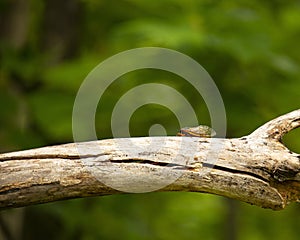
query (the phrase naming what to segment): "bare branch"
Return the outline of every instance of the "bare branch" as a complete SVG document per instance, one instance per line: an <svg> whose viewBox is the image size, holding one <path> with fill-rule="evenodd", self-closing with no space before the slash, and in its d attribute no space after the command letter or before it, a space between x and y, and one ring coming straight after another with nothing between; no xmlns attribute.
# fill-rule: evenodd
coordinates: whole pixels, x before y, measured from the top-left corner
<svg viewBox="0 0 300 240"><path fill-rule="evenodd" d="M251 134L245 137L233 139L181 137L152 137L111 139L92 142L75 143L3 154L0 155L0 209L25 206L33 204L56 201L66 199L91 196L96 196L129 192L166 191L182 191L205 192L225 196L266 208L278 210L283 208L290 203L300 201L300 155L292 152L281 143L282 136L300 125L300 109L266 123Z"/></svg>
<svg viewBox="0 0 300 240"><path fill-rule="evenodd" d="M269 139L273 139L277 141L281 141L282 137L287 133L292 130L297 128L300 127L300 109L299 109L279 117L275 119L268 122L259 128L250 135L253 138L258 138L262 139L265 138Z"/></svg>

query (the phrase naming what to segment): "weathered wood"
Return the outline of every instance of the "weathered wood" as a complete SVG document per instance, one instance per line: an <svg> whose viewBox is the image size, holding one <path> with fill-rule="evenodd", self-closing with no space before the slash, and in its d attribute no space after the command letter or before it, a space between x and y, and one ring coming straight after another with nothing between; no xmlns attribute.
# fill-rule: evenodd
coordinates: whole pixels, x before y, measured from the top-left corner
<svg viewBox="0 0 300 240"><path fill-rule="evenodd" d="M282 136L288 132L300 126L300 109L268 122L249 135L241 138L232 139L214 138L172 137L145 137L102 140L93 142L75 143L16 152L0 154L0 209L25 206L35 204L79 197L96 196L129 192L166 191L182 191L205 192L225 196L259 206L276 210L282 209L290 203L300 201L300 155L292 152L281 143Z"/></svg>

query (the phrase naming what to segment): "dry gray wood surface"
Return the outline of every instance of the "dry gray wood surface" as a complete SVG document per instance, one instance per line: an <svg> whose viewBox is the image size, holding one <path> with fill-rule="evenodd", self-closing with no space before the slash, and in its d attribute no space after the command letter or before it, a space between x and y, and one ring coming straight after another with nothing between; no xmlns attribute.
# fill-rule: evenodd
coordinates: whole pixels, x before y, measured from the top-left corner
<svg viewBox="0 0 300 240"><path fill-rule="evenodd" d="M101 140L92 142L74 143L3 154L0 155L0 209L19 207L35 204L88 196L97 196L129 192L133 193L155 191L187 191L211 193L228 197L266 208L277 210L282 209L290 203L300 201L300 155L291 151L282 144L281 140L284 134L300 126L300 109L277 118L265 124L249 135L239 138L228 139L218 138L174 137L152 137L130 138Z"/></svg>

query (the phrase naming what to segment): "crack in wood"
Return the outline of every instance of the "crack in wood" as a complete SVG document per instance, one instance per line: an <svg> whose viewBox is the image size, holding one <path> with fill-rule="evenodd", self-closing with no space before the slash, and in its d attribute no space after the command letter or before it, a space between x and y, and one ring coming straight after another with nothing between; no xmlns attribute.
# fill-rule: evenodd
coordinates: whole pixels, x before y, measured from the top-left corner
<svg viewBox="0 0 300 240"><path fill-rule="evenodd" d="M279 168L275 169L275 170L272 174L273 178L279 181L279 182L283 182L289 180L293 180L299 172L299 169L289 169L286 165L285 168Z"/></svg>
<svg viewBox="0 0 300 240"><path fill-rule="evenodd" d="M60 181L55 181L50 183L33 184L29 186L19 187L14 187L7 190L1 191L1 188L0 191L0 195L5 195L5 194L17 192L21 190L33 188L31 187L43 187L53 185L59 185L60 183Z"/></svg>
<svg viewBox="0 0 300 240"><path fill-rule="evenodd" d="M107 160L113 163L129 163L148 164L157 166L168 167L175 167L176 169L189 170L193 171L195 170L199 171L199 169L200 168L191 166L174 163L164 162L160 162L147 159L122 159L118 160ZM235 174L239 174L246 175L259 179L265 182L269 182L269 180L255 173L242 170L234 169L222 166L204 162L201 163L202 167L204 167L214 169L231 173Z"/></svg>
<svg viewBox="0 0 300 240"><path fill-rule="evenodd" d="M227 167L216 165L209 163L202 163L203 167L207 167L223 171L229 172L235 174L241 174L250 176L261 180L268 183L269 181L269 180L255 173L242 170L234 169L229 168Z"/></svg>
<svg viewBox="0 0 300 240"><path fill-rule="evenodd" d="M92 158L96 158L101 156L110 155L109 153L102 153L100 154L92 155L94 154L81 155L69 155L55 154L37 155L19 156L12 156L6 157L8 156L0 157L0 162L11 161L28 160L32 160L51 159L64 159L68 160Z"/></svg>

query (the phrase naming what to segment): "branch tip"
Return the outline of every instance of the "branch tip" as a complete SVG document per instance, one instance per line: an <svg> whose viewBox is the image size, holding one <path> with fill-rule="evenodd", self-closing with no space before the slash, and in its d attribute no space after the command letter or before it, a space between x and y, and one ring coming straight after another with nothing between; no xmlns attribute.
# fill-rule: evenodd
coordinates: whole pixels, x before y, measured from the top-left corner
<svg viewBox="0 0 300 240"><path fill-rule="evenodd" d="M282 137L289 132L296 128L300 127L300 109L299 109L278 117L266 123L257 129L249 135L249 138L253 138L272 139L277 141L281 141Z"/></svg>

